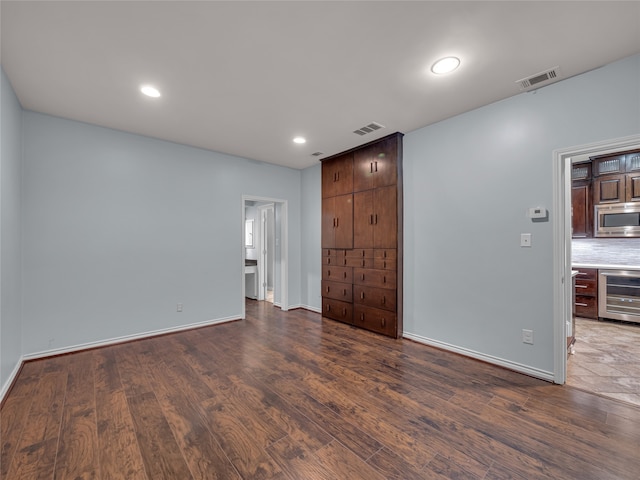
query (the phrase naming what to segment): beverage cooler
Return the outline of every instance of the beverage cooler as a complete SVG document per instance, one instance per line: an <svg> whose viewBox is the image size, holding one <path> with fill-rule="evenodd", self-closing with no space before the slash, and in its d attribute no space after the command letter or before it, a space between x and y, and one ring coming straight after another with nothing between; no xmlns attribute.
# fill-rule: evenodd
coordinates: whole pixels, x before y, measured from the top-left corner
<svg viewBox="0 0 640 480"><path fill-rule="evenodd" d="M640 271L626 270L599 270L599 287L598 316L602 318L620 320L640 323Z"/></svg>

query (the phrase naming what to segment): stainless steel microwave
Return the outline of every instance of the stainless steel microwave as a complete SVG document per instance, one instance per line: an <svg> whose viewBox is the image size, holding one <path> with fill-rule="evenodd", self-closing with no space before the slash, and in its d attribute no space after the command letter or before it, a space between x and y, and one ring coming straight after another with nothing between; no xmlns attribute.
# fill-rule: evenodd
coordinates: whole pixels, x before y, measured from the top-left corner
<svg viewBox="0 0 640 480"><path fill-rule="evenodd" d="M595 206L594 233L596 237L640 237L640 202L601 204Z"/></svg>

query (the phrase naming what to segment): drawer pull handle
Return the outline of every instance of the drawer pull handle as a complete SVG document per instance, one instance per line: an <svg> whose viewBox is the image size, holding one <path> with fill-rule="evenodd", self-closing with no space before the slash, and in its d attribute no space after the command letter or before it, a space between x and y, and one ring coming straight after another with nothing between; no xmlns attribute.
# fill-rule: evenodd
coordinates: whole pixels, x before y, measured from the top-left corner
<svg viewBox="0 0 640 480"><path fill-rule="evenodd" d="M369 224L372 225L373 223L373 214L371 214L369 220Z"/></svg>
<svg viewBox="0 0 640 480"><path fill-rule="evenodd" d="M361 291L361 293L360 298L363 299L365 298L365 294L364 291Z"/></svg>
<svg viewBox="0 0 640 480"><path fill-rule="evenodd" d="M327 271L327 276L331 276L331 272L329 268Z"/></svg>
<svg viewBox="0 0 640 480"><path fill-rule="evenodd" d="M365 280L365 276L363 272L361 275L361 281L364 281Z"/></svg>
<svg viewBox="0 0 640 480"><path fill-rule="evenodd" d="M383 283L387 283L386 275L384 276L383 277Z"/></svg>
<svg viewBox="0 0 640 480"><path fill-rule="evenodd" d="M346 308L343 308L343 317L346 317L346 312L347 314Z"/></svg>
<svg viewBox="0 0 640 480"><path fill-rule="evenodd" d="M385 305L386 303L386 297L387 296L383 295L381 303L383 304L381 305Z"/></svg>
<svg viewBox="0 0 640 480"><path fill-rule="evenodd" d="M587 307L588 307L588 304L580 303L575 303L576 306Z"/></svg>
<svg viewBox="0 0 640 480"><path fill-rule="evenodd" d="M367 256L364 254L366 253L365 250L362 250L362 257L363 257Z"/></svg>
<svg viewBox="0 0 640 480"><path fill-rule="evenodd" d="M384 316L381 320L381 326L384 328L386 324L386 322Z"/></svg>
<svg viewBox="0 0 640 480"><path fill-rule="evenodd" d="M331 309L331 308L330 304L327 304L326 306L326 310L328 313Z"/></svg>
<svg viewBox="0 0 640 480"><path fill-rule="evenodd" d="M387 263L385 259L383 262L383 268L387 269L385 268L387 268Z"/></svg>
<svg viewBox="0 0 640 480"><path fill-rule="evenodd" d="M378 170L378 163L377 161L373 162L375 163L375 172L379 171Z"/></svg>
<svg viewBox="0 0 640 480"><path fill-rule="evenodd" d="M374 222L377 226L378 220L378 215L376 214L375 213L374 218L375 222Z"/></svg>
<svg viewBox="0 0 640 480"><path fill-rule="evenodd" d="M345 272L347 271L343 272L343 278L345 278L346 280L347 276L347 272Z"/></svg>
<svg viewBox="0 0 640 480"><path fill-rule="evenodd" d="M330 286L327 286L326 288L326 292L329 293L330 291Z"/></svg>
<svg viewBox="0 0 640 480"><path fill-rule="evenodd" d="M364 313L361 313L360 318L360 320L364 322Z"/></svg>
<svg viewBox="0 0 640 480"><path fill-rule="evenodd" d="M370 162L370 173L373 173L373 162Z"/></svg>
<svg viewBox="0 0 640 480"><path fill-rule="evenodd" d="M365 267L365 261L364 258L361 262L362 267Z"/></svg>
<svg viewBox="0 0 640 480"><path fill-rule="evenodd" d="M331 258L327 258L327 264L331 264Z"/></svg>
<svg viewBox="0 0 640 480"><path fill-rule="evenodd" d="M585 285L580 285L576 284L575 287L578 288L585 288L585 289L589 287Z"/></svg>
<svg viewBox="0 0 640 480"><path fill-rule="evenodd" d="M343 296L346 296L347 294L347 290L345 289L343 289Z"/></svg>

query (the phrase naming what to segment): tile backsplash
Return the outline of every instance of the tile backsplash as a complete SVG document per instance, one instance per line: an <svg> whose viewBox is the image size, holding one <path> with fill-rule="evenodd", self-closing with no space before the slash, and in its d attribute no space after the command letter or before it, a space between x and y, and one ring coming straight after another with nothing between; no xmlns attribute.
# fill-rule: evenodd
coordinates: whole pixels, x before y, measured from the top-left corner
<svg viewBox="0 0 640 480"><path fill-rule="evenodd" d="M619 265L640 267L640 238L608 238L604 239L572 239L572 264Z"/></svg>

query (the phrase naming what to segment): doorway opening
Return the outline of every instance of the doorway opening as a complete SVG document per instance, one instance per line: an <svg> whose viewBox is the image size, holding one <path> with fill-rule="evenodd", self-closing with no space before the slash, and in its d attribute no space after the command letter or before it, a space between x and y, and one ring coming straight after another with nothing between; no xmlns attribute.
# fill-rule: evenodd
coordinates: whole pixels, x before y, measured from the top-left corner
<svg viewBox="0 0 640 480"><path fill-rule="evenodd" d="M272 303L283 310L288 310L287 266L288 262L287 239L287 202L284 200L246 195L242 196L242 205L243 245L241 259L244 280L242 284L242 318L245 318L245 298Z"/></svg>
<svg viewBox="0 0 640 480"><path fill-rule="evenodd" d="M630 396L611 390L625 390L611 387L616 381L622 384L631 382L630 391L640 383L640 371L636 370L635 379L607 364L606 359L620 356L618 337L640 335L640 325L626 325L618 323L578 317L573 321L573 295L572 272L574 261L574 247L576 255L585 248L598 248L599 239L587 239L573 240L572 235L572 164L588 161L589 157L640 148L640 134L628 137L554 151L553 157L554 165L554 320L554 383L565 383L592 392L633 402L640 402L640 395ZM576 340L572 355L567 353L567 338L575 335ZM627 351L627 355L635 355L635 365L640 359L640 347L636 352Z"/></svg>

